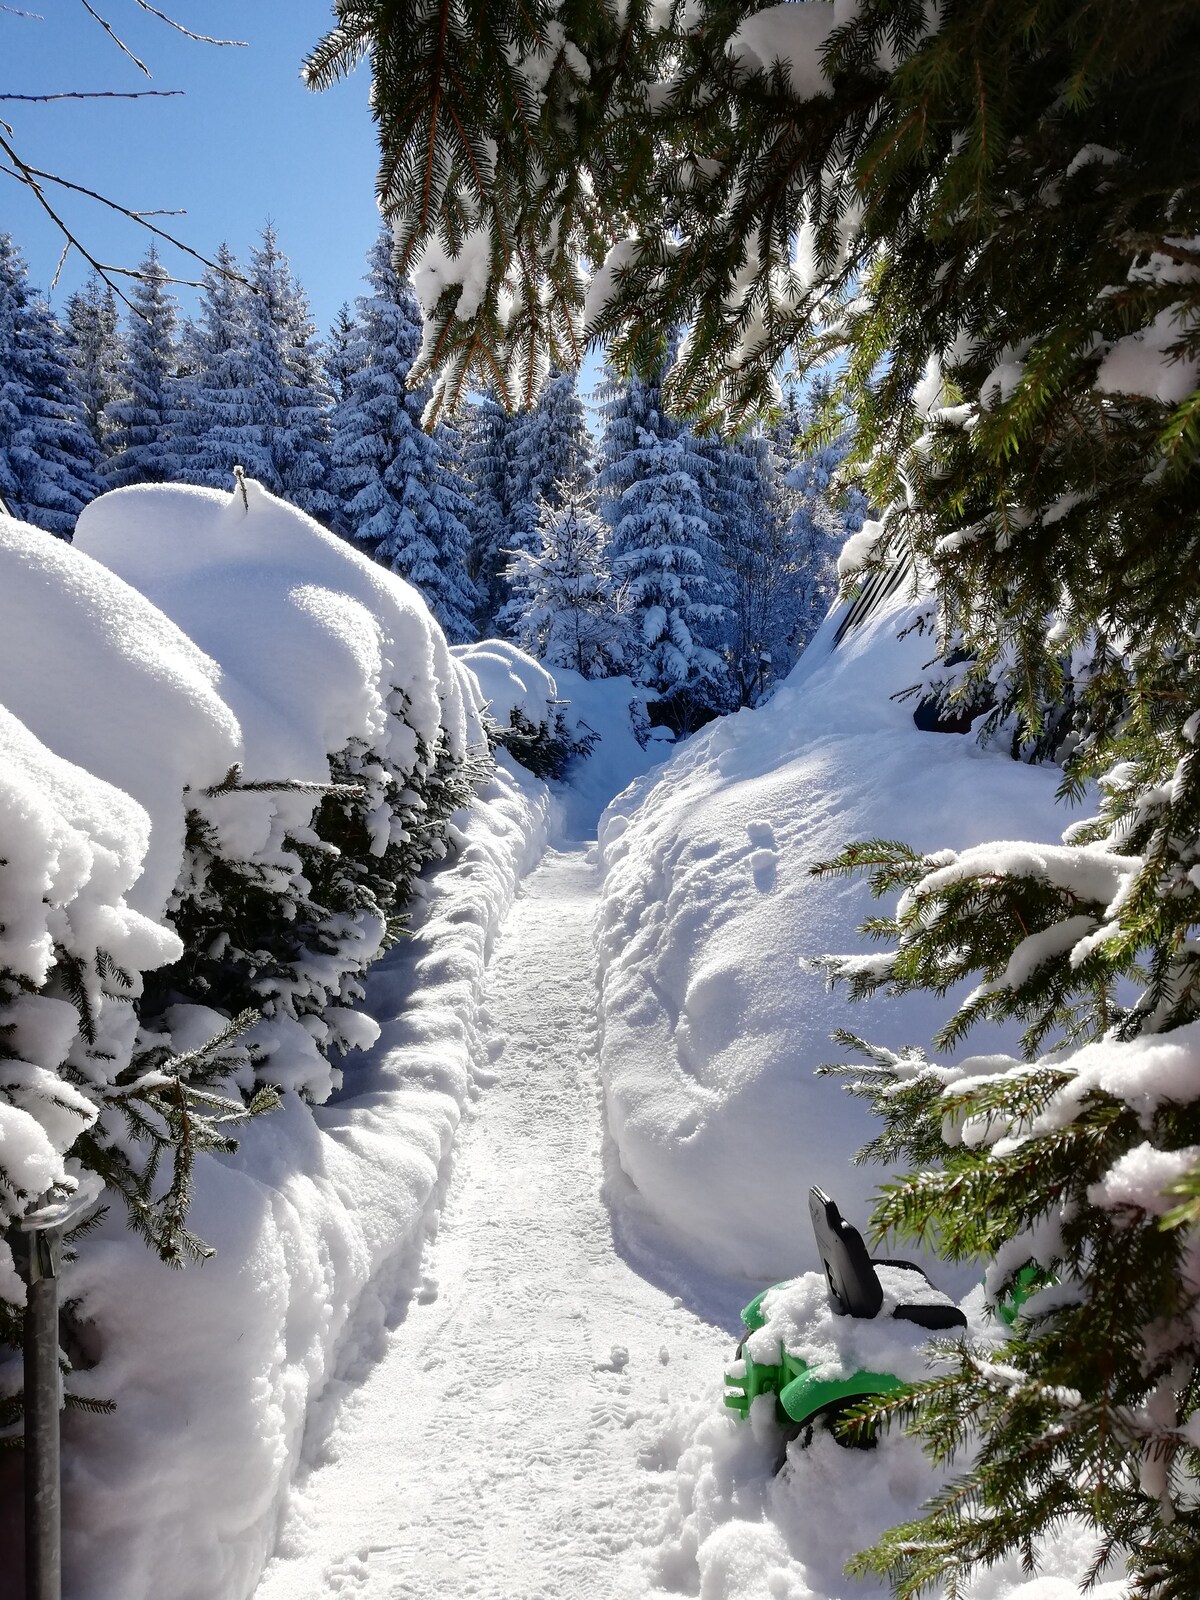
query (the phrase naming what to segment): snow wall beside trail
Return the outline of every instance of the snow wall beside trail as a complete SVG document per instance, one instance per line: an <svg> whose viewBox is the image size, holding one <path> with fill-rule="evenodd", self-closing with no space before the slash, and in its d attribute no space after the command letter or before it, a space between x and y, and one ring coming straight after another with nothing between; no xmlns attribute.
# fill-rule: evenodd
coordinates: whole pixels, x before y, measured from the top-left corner
<svg viewBox="0 0 1200 1600"><path fill-rule="evenodd" d="M392 796L434 748L465 756L481 741L481 692L412 588L249 481L243 497L170 486L115 491L87 508L74 546L0 517L0 741L8 803L0 811L0 1025L29 1062L6 1061L0 1083L0 1122L8 1158L37 1189L67 1177L61 1160L88 1119L122 1138L113 1082L148 1041L135 1039L143 978L180 955L172 918L189 883L188 811L200 809L214 849L286 885L303 877L292 840L308 836L319 795L271 787L210 794L237 763L245 780L330 779L329 755L347 746L364 752L365 780ZM70 1600L242 1600L268 1557L313 1407L336 1372L371 1354L384 1318L378 1295L404 1285L455 1128L474 1090L476 1019L487 954L519 881L542 853L548 791L502 754L493 774L426 853L445 866L416 885L411 937L370 968L365 1005L342 1018L360 1048L334 1066L315 1051L321 1017L276 1033L259 1071L285 1086L280 1110L240 1129L236 1154L197 1158L191 1226L218 1254L176 1274L128 1231L118 1202L63 1277L91 1366L70 1376L74 1393L117 1402L111 1416L64 1413L66 1592ZM59 949L94 971L100 954L124 961L133 987L110 1000L98 994L92 1044L53 984ZM191 1049L223 1020L204 1004L170 1010L171 1048ZM16 1549L20 1458L10 1451L0 1478L0 1545ZM383 802L368 820L381 852L411 821ZM20 1561L0 1562L0 1600L17 1600ZM19 1360L0 1360L0 1394L19 1388ZM19 1304L24 1288L0 1260L0 1294ZM256 1071L245 1059L231 1083L248 1090ZM47 995L11 995L15 980L43 985ZM46 1088L64 1099L65 1112L29 1091Z"/></svg>
<svg viewBox="0 0 1200 1600"><path fill-rule="evenodd" d="M963 736L919 732L910 705L888 697L918 680L930 649L927 637L898 638L912 611L898 601L832 647L835 612L770 703L714 722L615 801L601 821L601 1064L610 1125L622 1166L652 1214L696 1257L723 1272L772 1282L818 1265L807 1209L807 1188L818 1182L862 1225L884 1169L851 1165L855 1153L879 1128L869 1110L813 1068L846 1055L829 1037L840 1026L887 1046L928 1043L954 1002L917 994L853 1004L799 964L803 957L868 949L855 929L881 908L861 881L813 879L808 868L854 841L884 836L927 850L1007 839L1055 841L1072 817L1054 799L1060 772L1017 764ZM1011 1032L974 1029L961 1056L1015 1043Z"/></svg>
<svg viewBox="0 0 1200 1600"><path fill-rule="evenodd" d="M456 821L456 858L432 874L412 934L370 970L365 1007L381 1024L379 1043L347 1067L344 1090L327 1106L313 1107L288 1094L283 1109L248 1126L233 1157L200 1161L191 1222L218 1253L209 1263L174 1274L117 1227L91 1242L66 1287L103 1335L105 1358L74 1387L118 1401L111 1417L69 1416L66 1439L67 1594L70 1600L245 1600L273 1547L282 1509L314 1407L334 1376L378 1355L385 1333L386 1299L415 1267L429 1206L482 1059L476 1023L487 957L520 880L544 848L548 791L501 753L494 777Z"/></svg>

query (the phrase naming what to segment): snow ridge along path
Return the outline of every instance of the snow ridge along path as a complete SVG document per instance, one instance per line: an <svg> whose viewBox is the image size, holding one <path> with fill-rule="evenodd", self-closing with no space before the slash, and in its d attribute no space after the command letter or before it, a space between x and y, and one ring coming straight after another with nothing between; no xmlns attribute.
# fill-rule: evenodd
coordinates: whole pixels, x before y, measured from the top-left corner
<svg viewBox="0 0 1200 1600"><path fill-rule="evenodd" d="M343 1365L336 1415L312 1426L277 1550L256 1592L256 1600L309 1600L332 1595L364 1600L621 1600L648 1592L643 1547L653 1545L673 1499L674 1475L662 1458L663 1414L710 1388L729 1350L729 1336L638 1275L618 1253L602 1191L609 1161L595 1057L596 989L592 928L598 871L582 845L548 852L511 911L493 957L482 1016L491 1064L477 1073L482 1097L461 1131L440 1218L433 1218L415 1292L401 1294L381 1355L366 1371Z"/></svg>

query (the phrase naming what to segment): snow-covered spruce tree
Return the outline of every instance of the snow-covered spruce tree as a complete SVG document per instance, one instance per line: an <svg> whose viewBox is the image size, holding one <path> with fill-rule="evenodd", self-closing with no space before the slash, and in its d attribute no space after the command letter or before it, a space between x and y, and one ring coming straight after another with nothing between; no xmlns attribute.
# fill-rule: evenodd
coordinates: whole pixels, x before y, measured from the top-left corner
<svg viewBox="0 0 1200 1600"><path fill-rule="evenodd" d="M835 488L835 475L851 451L850 428L840 423L832 440L804 446L800 441L833 409L832 394L824 382L814 383L805 411L796 415L792 426L785 417L774 431L788 435L782 443L789 461L784 481L794 498L789 534L797 579L794 599L793 646L796 654L804 648L824 619L840 588L836 563L849 535L861 531L867 508L862 491L854 483Z"/></svg>
<svg viewBox="0 0 1200 1600"><path fill-rule="evenodd" d="M324 358L324 369L334 404L343 403L348 397L348 378L357 368L359 357L359 330L348 303L343 303L338 311L325 343Z"/></svg>
<svg viewBox="0 0 1200 1600"><path fill-rule="evenodd" d="M469 539L467 568L478 594L476 619L481 636L495 634L499 613L508 598L504 551L512 547L513 513L509 499L507 436L515 421L492 393L486 392L464 411L461 435L461 468L466 492Z"/></svg>
<svg viewBox="0 0 1200 1600"><path fill-rule="evenodd" d="M75 385L67 339L45 301L30 288L25 263L9 235L0 233L0 496L13 516L68 539L79 512L103 487L96 471L100 457Z"/></svg>
<svg viewBox="0 0 1200 1600"><path fill-rule="evenodd" d="M103 458L111 426L105 419L105 408L122 397L120 373L124 344L120 333L117 300L114 291L93 272L83 288L74 292L66 302L66 327L76 390L91 434Z"/></svg>
<svg viewBox="0 0 1200 1600"><path fill-rule="evenodd" d="M103 470L107 484L114 488L131 484L173 481L178 475L178 465L168 433L169 420L175 408L173 392L177 356L176 345L177 307L167 288L168 277L153 244L139 268L142 275L131 291L132 312L128 320L119 375L121 395L109 403L104 414L108 454Z"/></svg>
<svg viewBox="0 0 1200 1600"><path fill-rule="evenodd" d="M578 326L586 259L618 235L590 298L591 330L615 338L617 358L646 365L667 329L687 322L691 335L668 382L676 400L713 418L741 418L771 404L773 367L790 344L814 364L842 342L881 539L916 558L936 592L942 649L961 644L1019 747L1039 745L1075 660L1071 725L1053 730L1073 781L1102 777L1101 815L1062 847L911 859L899 846L859 847L842 864L878 862L878 887L904 889L896 915L876 926L898 949L835 975L941 989L956 973L982 974L965 1016L1010 1011L1029 1023L1028 1063L989 1061L987 1081L959 1082L913 1055L887 1065L883 1154L918 1168L881 1202L879 1223L967 1256L1000 1251L993 1293L1033 1259L1059 1283L1028 1305L999 1364L965 1352L960 1370L896 1404L942 1458L977 1435L980 1449L923 1520L885 1540L867 1559L907 1596L1018 1551L1036 1565L1038 1539L1075 1514L1131 1565L1134 1590L1157 1600L1194 1595L1200 1580L1200 1514L1188 1487L1197 1477L1200 1076L1195 868L1200 854L1200 766L1196 761L1200 409L1200 205L1191 64L1200 56L1200 13L1183 0L995 0L880 0L767 8L732 0L697 8L593 7L558 13L557 47L534 42L543 20L511 2L469 8L444 37L459 75L437 70L438 7L398 22L382 3L338 9L343 25L311 62L316 83L371 47L384 158L383 200L406 246L457 250L471 229L479 236L435 310L427 346L448 399L474 366L507 372L540 336L561 349ZM421 161L439 175L433 192L405 182ZM504 141L517 102L531 137ZM495 162L467 161L466 147L498 151ZM941 404L913 399L936 384Z"/></svg>
<svg viewBox="0 0 1200 1600"><path fill-rule="evenodd" d="M345 399L334 408L331 424L332 487L339 503L339 524L376 559L418 587L452 643L475 637L472 616L476 599L465 566L468 533L463 521L467 506L447 458L448 439L423 432L420 419L428 395L407 389L406 382L420 343L420 313L412 288L393 270L389 234L381 233L369 254L368 278L373 294L359 298L357 309L360 334L355 369L348 375Z"/></svg>
<svg viewBox="0 0 1200 1600"><path fill-rule="evenodd" d="M537 548L539 519L543 503L552 509L566 504L561 486L568 483L584 488L593 475L591 438L573 372L553 371L534 405L510 418L504 434L506 477L504 498L509 522L505 555L517 549L532 551ZM508 610L509 594L497 617L504 631L511 632L520 611Z"/></svg>
<svg viewBox="0 0 1200 1600"><path fill-rule="evenodd" d="M738 705L760 705L796 660L796 606L801 579L789 515L792 500L784 486L785 463L772 437L758 429L730 442L714 436L699 442L712 474L711 516L723 570L727 609L721 631L721 646Z"/></svg>
<svg viewBox="0 0 1200 1600"><path fill-rule="evenodd" d="M239 431L248 419L249 345L245 292L237 260L223 242L215 253L216 269L205 268L197 313L180 329L179 376L169 430L181 482L228 490L233 466L241 463Z"/></svg>
<svg viewBox="0 0 1200 1600"><path fill-rule="evenodd" d="M513 597L508 608L518 644L551 668L568 668L589 679L617 675L627 670L629 649L628 626L606 561L606 527L598 514L596 491L588 479L559 484L559 505L541 502L538 521L538 545L536 551L516 550L507 573Z"/></svg>
<svg viewBox="0 0 1200 1600"><path fill-rule="evenodd" d="M600 452L601 507L610 530L607 553L613 581L622 591L629 621L634 678L657 691L676 726L688 730L706 713L724 704L728 694L727 671L718 647L725 614L725 585L707 506L712 491L711 468L688 430L666 414L659 385L635 378L623 383L610 377L602 391L605 426Z"/></svg>
<svg viewBox="0 0 1200 1600"><path fill-rule="evenodd" d="M325 486L328 469L328 396L321 367L315 328L303 289L293 277L287 257L280 251L273 226L267 223L251 258L249 277L254 291L245 296L248 392L245 398L245 420L234 430L239 462L250 476L322 522L334 519L337 501Z"/></svg>

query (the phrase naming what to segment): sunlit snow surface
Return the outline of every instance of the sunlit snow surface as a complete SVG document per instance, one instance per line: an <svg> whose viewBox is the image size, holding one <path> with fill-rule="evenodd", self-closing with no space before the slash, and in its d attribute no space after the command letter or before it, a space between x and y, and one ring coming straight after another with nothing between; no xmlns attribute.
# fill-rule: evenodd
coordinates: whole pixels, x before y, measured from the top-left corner
<svg viewBox="0 0 1200 1600"><path fill-rule="evenodd" d="M846 1054L829 1040L839 1026L891 1047L926 1045L955 1002L917 995L853 1005L801 961L824 953L872 950L855 932L858 922L882 909L861 881L813 878L809 869L856 840L884 837L929 850L1006 839L1055 841L1073 815L1054 801L1059 772L1020 765L959 735L918 732L910 704L890 698L918 679L933 647L927 636L895 637L910 618L901 602L848 635L835 652L829 622L767 706L719 720L688 741L669 764L645 776L615 801L600 824L604 874L598 930L601 963L602 1067L611 1124L624 1167L651 1209L675 1231L681 1251L726 1270L776 1280L817 1265L807 1208L807 1188L817 1182L862 1221L881 1172L850 1163L877 1126L867 1107L813 1069ZM980 1027L960 1055L1016 1045L1014 1036Z"/></svg>
<svg viewBox="0 0 1200 1600"><path fill-rule="evenodd" d="M1016 767L958 738L919 734L889 695L915 678L929 646L896 643L894 614L829 653L826 635L767 709L723 720L678 749L638 746L628 721L632 684L590 685L562 674L556 691L602 742L554 796L503 758L495 779L458 823L456 857L432 875L414 933L373 970L366 1003L382 1034L324 1108L296 1099L248 1130L236 1158L200 1162L193 1222L220 1252L209 1265L172 1275L114 1225L90 1244L67 1286L102 1335L102 1361L74 1385L119 1403L112 1416L66 1418L68 1600L400 1600L613 1600L680 1592L711 1600L827 1600L863 1592L842 1576L843 1562L937 1487L916 1446L890 1438L866 1456L819 1435L775 1476L779 1437L761 1415L743 1426L723 1408L721 1376L737 1336L737 1308L758 1288L811 1262L805 1189L819 1179L862 1221L871 1176L848 1166L871 1121L810 1073L838 1022L892 1043L928 1039L936 1009L919 1000L850 1010L798 967L799 956L851 947L865 892L808 878L809 862L871 832L926 846L1058 836L1053 775ZM373 730L398 670L408 671L428 717L472 718L439 639L337 549L279 511L270 566L294 557L296 603L271 656L187 567L195 548L180 540L180 574L145 568L125 523L93 524L96 552L155 592L152 624L141 597L63 546L50 551L80 595L70 663L81 697L53 728L37 722L54 703L30 678L22 719L35 736L76 741L49 758L14 730L8 753L59 798L32 820L58 830L85 909L92 882L117 914L147 851L147 816L176 827L177 780L141 792L133 759L117 797L104 752L137 751L139 731L86 656L120 660L125 617L162 633L161 692L145 744L165 735L191 781L216 782L231 759L292 761L329 748L309 713ZM1068 1600L1092 1551L1068 1528L1033 1584L1005 1568L975 1586L976 1600ZM841 1337L811 1284L778 1302L812 1339ZM250 552L207 521L235 589ZM604 824L602 862L580 847L606 800L633 779ZM35 967L46 936L36 920L8 930ZM603 1056L598 1060L594 922L600 908ZM312 696L297 695L282 654L304 661ZM1154 1175L1132 1170L1113 1176L1113 1202ZM184 495L177 526L212 511ZM552 825L561 845L533 872ZM18 1575L0 1560L2 1600ZM904 1362L921 1354L907 1329Z"/></svg>

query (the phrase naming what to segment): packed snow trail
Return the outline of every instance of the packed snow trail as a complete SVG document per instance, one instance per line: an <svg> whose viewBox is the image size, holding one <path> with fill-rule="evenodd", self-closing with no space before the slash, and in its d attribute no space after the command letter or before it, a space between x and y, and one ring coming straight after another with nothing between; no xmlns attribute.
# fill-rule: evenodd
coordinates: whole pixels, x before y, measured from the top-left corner
<svg viewBox="0 0 1200 1600"><path fill-rule="evenodd" d="M362 1600L604 1600L646 1593L639 1546L653 1542L672 1495L675 1475L657 1459L651 1422L671 1402L710 1388L729 1350L729 1336L636 1273L618 1253L604 1199L605 1135L595 1063L595 963L591 932L597 870L578 847L548 853L512 910L492 960L484 1017L491 1060L475 1115L461 1132L436 1237L430 1238L417 1279L400 1294L382 1356L364 1375L345 1370L340 1406L321 1439L313 1427L275 1557L257 1590L257 1600L308 1600L335 1594Z"/></svg>

